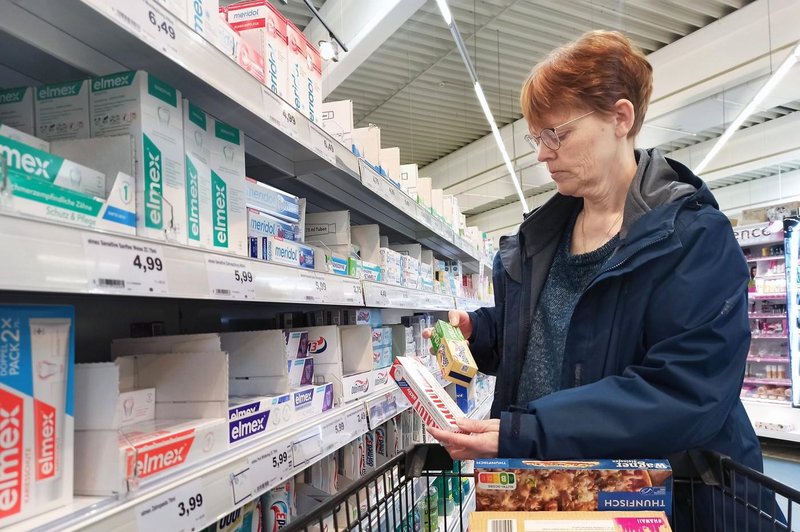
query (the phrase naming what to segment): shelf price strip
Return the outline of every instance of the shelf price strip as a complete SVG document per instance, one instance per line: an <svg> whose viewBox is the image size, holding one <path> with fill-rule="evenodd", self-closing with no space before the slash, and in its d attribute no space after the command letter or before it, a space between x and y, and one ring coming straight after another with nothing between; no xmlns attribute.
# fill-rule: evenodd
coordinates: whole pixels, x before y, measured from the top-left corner
<svg viewBox="0 0 800 532"><path fill-rule="evenodd" d="M204 498L201 479L197 479L174 489L157 497L152 498L137 505L135 509L137 528L142 531L153 530L170 530L179 532L199 530L208 520L205 513Z"/></svg>
<svg viewBox="0 0 800 532"><path fill-rule="evenodd" d="M254 495L258 495L289 477L294 466L293 442L282 442L272 446L265 450L248 457L250 468L249 476L251 477L252 491Z"/></svg>
<svg viewBox="0 0 800 532"><path fill-rule="evenodd" d="M237 299L254 300L256 296L255 277L245 262L236 259L213 255L206 255L206 266L210 296Z"/></svg>

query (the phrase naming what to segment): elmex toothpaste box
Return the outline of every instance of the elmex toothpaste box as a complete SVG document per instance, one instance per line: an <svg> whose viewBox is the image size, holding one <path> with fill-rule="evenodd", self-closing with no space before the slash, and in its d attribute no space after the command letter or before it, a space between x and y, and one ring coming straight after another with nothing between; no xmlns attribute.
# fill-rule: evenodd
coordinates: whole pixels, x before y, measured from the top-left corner
<svg viewBox="0 0 800 532"><path fill-rule="evenodd" d="M228 420L228 440L230 445L236 445L250 440L264 434L269 430L275 430L285 427L294 420L291 393L268 397L231 397L229 401Z"/></svg>
<svg viewBox="0 0 800 532"><path fill-rule="evenodd" d="M314 250L309 246L299 243L281 239L276 237L263 237L262 241L266 241L264 248L266 250L265 257L267 261L273 262L290 266L314 270Z"/></svg>
<svg viewBox="0 0 800 532"><path fill-rule="evenodd" d="M412 357L396 357L391 369L390 374L402 391L414 410L421 418L425 424L454 432L460 432L454 420L465 416L443 387L421 363Z"/></svg>
<svg viewBox="0 0 800 532"><path fill-rule="evenodd" d="M275 217L297 224L300 220L300 202L299 198L248 177L245 179L246 187L246 203L248 207L251 207Z"/></svg>
<svg viewBox="0 0 800 532"><path fill-rule="evenodd" d="M212 249L231 252L238 255L247 256L247 217L246 208L244 139L240 130L213 118L213 126L212 145L210 163L211 170L212 226Z"/></svg>
<svg viewBox="0 0 800 532"><path fill-rule="evenodd" d="M4 124L10 127L29 135L35 135L34 116L34 88L26 87L20 87L8 89L0 90L0 123Z"/></svg>
<svg viewBox="0 0 800 532"><path fill-rule="evenodd" d="M186 223L186 185L184 168L183 125L181 96L179 91L146 72L140 71L128 71L92 79L90 87L91 137L104 137L128 134L134 137L136 153L136 194L137 234L152 238L173 240L183 244L187 244Z"/></svg>
<svg viewBox="0 0 800 532"><path fill-rule="evenodd" d="M617 460L545 461L517 459L482 459L475 462L476 498L478 511L528 511L532 510L547 511L663 511L670 515L672 499L672 472L668 460L635 459Z"/></svg>
<svg viewBox="0 0 800 532"><path fill-rule="evenodd" d="M451 382L464 385L469 384L477 373L478 369L467 343L459 329L442 320L438 320L434 327L431 341L444 377Z"/></svg>
<svg viewBox="0 0 800 532"><path fill-rule="evenodd" d="M37 136L48 141L55 140L89 138L90 128L89 101L89 80L79 80L72 82L60 83L41 86L35 89L35 107Z"/></svg>
<svg viewBox="0 0 800 532"><path fill-rule="evenodd" d="M301 421L321 414L333 408L334 392L332 383L327 383L320 385L303 387L291 393L294 411L294 421Z"/></svg>
<svg viewBox="0 0 800 532"><path fill-rule="evenodd" d="M69 307L17 306L0 306L0 455L3 459L0 474L0 528L50 509L68 504L72 501L74 430L74 310Z"/></svg>
<svg viewBox="0 0 800 532"><path fill-rule="evenodd" d="M186 187L187 233L189 245L199 247L213 248L212 239L212 183L210 166L211 162L212 137L213 133L210 129L213 122L203 110L184 99L183 104L183 124L185 159Z"/></svg>

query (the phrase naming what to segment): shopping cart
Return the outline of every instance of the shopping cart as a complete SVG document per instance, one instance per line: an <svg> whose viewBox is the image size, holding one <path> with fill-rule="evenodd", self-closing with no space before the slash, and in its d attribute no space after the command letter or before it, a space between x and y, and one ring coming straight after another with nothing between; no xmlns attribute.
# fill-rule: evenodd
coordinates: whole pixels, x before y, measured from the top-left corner
<svg viewBox="0 0 800 532"><path fill-rule="evenodd" d="M466 532L469 528L468 519L475 506L473 474L465 464L451 460L442 447L423 443L407 450L350 485L306 514L294 520L283 531L288 532L302 531L331 532L337 531L418 532ZM691 508L687 515L674 515L673 526L674 532L756 532L800 530L800 519L792 519L800 508L800 492L719 454L705 452L689 454L682 463L674 464L674 494L676 498L685 497L683 508Z"/></svg>

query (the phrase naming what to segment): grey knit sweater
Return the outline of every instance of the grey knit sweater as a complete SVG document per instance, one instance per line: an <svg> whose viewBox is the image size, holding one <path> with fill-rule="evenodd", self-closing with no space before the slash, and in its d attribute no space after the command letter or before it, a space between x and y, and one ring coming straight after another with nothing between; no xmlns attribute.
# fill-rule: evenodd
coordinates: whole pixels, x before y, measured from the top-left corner
<svg viewBox="0 0 800 532"><path fill-rule="evenodd" d="M523 407L529 402L561 389L562 364L569 324L575 307L580 296L599 270L602 265L612 254L619 240L618 235L598 249L584 254L574 255L570 254L571 240L577 213L566 228L556 253L536 307L529 340L518 389L516 403Z"/></svg>

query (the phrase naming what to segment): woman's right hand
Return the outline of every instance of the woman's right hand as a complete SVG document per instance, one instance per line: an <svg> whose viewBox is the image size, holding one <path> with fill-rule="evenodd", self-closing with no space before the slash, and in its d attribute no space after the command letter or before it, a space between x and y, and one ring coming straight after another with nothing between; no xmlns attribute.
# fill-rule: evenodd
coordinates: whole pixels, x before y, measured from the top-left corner
<svg viewBox="0 0 800 532"><path fill-rule="evenodd" d="M448 319L450 324L455 327L459 328L465 339L469 339L472 334L472 325L468 312L461 310L450 310L448 313ZM433 329L429 328L425 328L422 333L423 338L428 339L431 337Z"/></svg>

